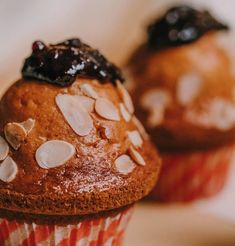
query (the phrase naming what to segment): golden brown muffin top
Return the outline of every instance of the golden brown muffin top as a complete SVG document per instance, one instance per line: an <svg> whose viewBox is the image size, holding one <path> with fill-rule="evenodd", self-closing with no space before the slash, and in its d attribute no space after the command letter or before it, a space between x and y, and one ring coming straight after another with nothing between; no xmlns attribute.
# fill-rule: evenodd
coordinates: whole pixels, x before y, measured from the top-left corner
<svg viewBox="0 0 235 246"><path fill-rule="evenodd" d="M147 128L154 140L160 148L166 151L170 150L202 148L219 145L234 141L235 133L235 92L234 55L231 48L231 41L229 36L222 32L208 32L199 39L189 44L165 49L157 51L150 50L144 45L137 49L128 66L130 76L134 82L131 91L137 112L137 115Z"/></svg>
<svg viewBox="0 0 235 246"><path fill-rule="evenodd" d="M131 204L146 195L152 188L156 181L160 166L160 160L157 152L149 140L141 124L133 114L134 110L132 102L127 92L119 80L110 82L106 77L105 83L98 79L86 78L79 75L68 84L60 86L60 84L49 84L53 81L30 79L21 79L11 86L0 101L0 208L15 212L50 215L78 215L91 214L122 207Z"/></svg>

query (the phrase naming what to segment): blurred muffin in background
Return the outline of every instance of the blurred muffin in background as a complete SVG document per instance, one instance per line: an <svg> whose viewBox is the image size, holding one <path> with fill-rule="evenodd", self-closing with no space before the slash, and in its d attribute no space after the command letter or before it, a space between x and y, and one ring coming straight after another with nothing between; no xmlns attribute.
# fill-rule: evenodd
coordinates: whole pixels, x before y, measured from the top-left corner
<svg viewBox="0 0 235 246"><path fill-rule="evenodd" d="M144 124L152 138L163 154L163 166L158 185L151 194L151 198L163 201L191 201L195 199L212 196L222 189L225 183L231 161L235 136L235 71L233 49L228 26L218 21L207 11L200 11L187 6L176 6L166 11L164 15L154 21L147 29L148 37L145 43L136 50L128 62L127 69L130 80L134 81L130 89L136 108L136 114Z"/></svg>
<svg viewBox="0 0 235 246"><path fill-rule="evenodd" d="M150 142L142 126L133 114L134 110L130 96L122 84L123 78L119 69L111 63L96 50L76 39L72 39L55 45L46 45L42 42L38 41L34 43L32 53L25 61L22 71L23 78L11 86L0 101L0 245L120 245L135 202L147 195L154 186L159 172L160 160L154 145Z"/></svg>

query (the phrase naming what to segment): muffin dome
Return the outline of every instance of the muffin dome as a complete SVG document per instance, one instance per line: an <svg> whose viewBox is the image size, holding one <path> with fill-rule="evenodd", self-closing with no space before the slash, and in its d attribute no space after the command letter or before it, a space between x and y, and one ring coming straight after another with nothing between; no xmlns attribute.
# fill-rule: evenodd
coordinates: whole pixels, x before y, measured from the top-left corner
<svg viewBox="0 0 235 246"><path fill-rule="evenodd" d="M207 11L200 12L184 6L173 8L149 27L149 40L143 45L136 50L129 62L128 67L129 73L134 82L131 93L136 106L136 110L138 115L159 147L164 151L203 148L221 145L233 141L235 136L235 92L234 57L231 56L232 50L228 51L229 47L228 45L230 37L227 32L220 30L221 29L227 30L227 26L216 21ZM168 28L161 36L159 28L175 16L175 24L168 23ZM188 30L194 30L198 35L194 36L191 32L187 40L182 39L182 35ZM175 29L177 40L172 37L166 40L167 35L166 32L170 35ZM193 11L194 15L187 15ZM203 21L207 18L207 22ZM207 27L205 23L209 23ZM154 38L158 33L158 37Z"/></svg>
<svg viewBox="0 0 235 246"><path fill-rule="evenodd" d="M24 77L11 86L0 101L0 157L2 161L0 165L0 208L15 212L51 215L79 215L90 214L122 207L131 204L146 195L155 184L159 170L160 163L158 154L152 145L138 120L133 116L133 106L130 98L120 81L120 71L102 56L102 63L92 55L94 50L89 47L89 57L81 47L82 43L79 39L79 46L64 43L54 46L44 46L42 50L39 49L26 60L23 70ZM51 63L50 73L41 67L49 62L48 52L52 50L58 56L63 56L65 52L73 52L81 58L79 51L84 56L80 61L76 56L70 66L81 66L70 76L69 69L63 70L62 62L67 62L68 56L63 57L61 61ZM105 75L100 71L106 71ZM99 71L100 76L96 76Z"/></svg>

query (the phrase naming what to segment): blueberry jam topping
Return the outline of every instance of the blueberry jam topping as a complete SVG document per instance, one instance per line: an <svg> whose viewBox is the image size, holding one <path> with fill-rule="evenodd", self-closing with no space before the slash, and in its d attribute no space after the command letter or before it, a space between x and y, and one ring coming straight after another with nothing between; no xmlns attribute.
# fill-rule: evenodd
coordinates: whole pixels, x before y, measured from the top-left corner
<svg viewBox="0 0 235 246"><path fill-rule="evenodd" d="M124 81L123 77L119 69L115 65L111 63L98 51L85 44L79 39L70 39L58 44L46 46L42 41L35 41L32 46L32 54L26 59L22 69L23 78L31 78L45 81L49 83L61 86L67 86L73 83L78 76L94 78L104 82L110 81L114 83L117 80Z"/></svg>
<svg viewBox="0 0 235 246"><path fill-rule="evenodd" d="M148 47L154 49L161 49L169 47L174 46L190 43L198 39L203 35L208 32L214 30L227 30L228 26L219 22L207 11L199 11L192 8L188 6L177 6L168 10L162 17L158 19L152 24L147 28L148 34Z"/></svg>

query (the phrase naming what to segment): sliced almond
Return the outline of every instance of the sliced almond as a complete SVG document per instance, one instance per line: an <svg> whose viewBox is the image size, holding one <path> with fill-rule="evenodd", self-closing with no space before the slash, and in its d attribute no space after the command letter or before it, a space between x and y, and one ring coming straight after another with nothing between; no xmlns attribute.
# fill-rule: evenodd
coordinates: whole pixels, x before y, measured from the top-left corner
<svg viewBox="0 0 235 246"><path fill-rule="evenodd" d="M47 138L42 136L37 137L42 141L45 142L47 141Z"/></svg>
<svg viewBox="0 0 235 246"><path fill-rule="evenodd" d="M120 103L119 105L121 114L125 121L128 122L130 121L131 117L131 115L127 110L123 103Z"/></svg>
<svg viewBox="0 0 235 246"><path fill-rule="evenodd" d="M59 140L51 140L44 143L37 149L35 157L37 162L40 167L46 169L58 167L66 163L75 153L75 149L73 145L67 142Z"/></svg>
<svg viewBox="0 0 235 246"><path fill-rule="evenodd" d="M154 127L158 126L163 123L164 117L165 111L164 113L164 108L160 106L155 106L157 107L152 108L150 111L147 121L148 126L153 128Z"/></svg>
<svg viewBox="0 0 235 246"><path fill-rule="evenodd" d="M77 134L80 136L84 136L88 135L93 128L93 123L92 119L86 109L82 106L81 107L81 103L78 99L77 96L62 94L58 94L56 97L56 102L58 106L64 117L70 126L75 132Z"/></svg>
<svg viewBox="0 0 235 246"><path fill-rule="evenodd" d="M149 137L149 136L141 122L134 116L132 117L132 121L135 125L140 133L144 139L148 139Z"/></svg>
<svg viewBox="0 0 235 246"><path fill-rule="evenodd" d="M214 128L218 129L221 131L227 131L231 129L235 126L235 105L229 101L222 98L217 97L217 98L212 99L205 104L204 103L203 107L201 111L195 110L186 110L185 115L185 119L190 122L190 123L199 125L204 127L207 128L213 129Z"/></svg>
<svg viewBox="0 0 235 246"><path fill-rule="evenodd" d="M90 84L83 84L81 85L80 86L81 91L85 94L85 95L94 99L97 99L99 97L95 90L93 88Z"/></svg>
<svg viewBox="0 0 235 246"><path fill-rule="evenodd" d="M10 182L14 180L17 174L18 170L18 168L16 164L12 158L8 156L0 165L0 180L2 180L4 182Z"/></svg>
<svg viewBox="0 0 235 246"><path fill-rule="evenodd" d="M109 139L109 140L113 139L113 133L111 128L107 126L103 126L100 128L100 132L103 138L105 139Z"/></svg>
<svg viewBox="0 0 235 246"><path fill-rule="evenodd" d="M152 89L144 93L142 97L141 98L141 104L143 108L150 110L150 111L156 107L160 107L164 109L165 111L166 106L170 103L171 99L171 96L167 90L162 88L155 88L157 89Z"/></svg>
<svg viewBox="0 0 235 246"><path fill-rule="evenodd" d="M191 103L198 95L199 94L202 87L202 82L203 82L201 77L195 73L191 72L184 75L179 79L177 88L176 92L176 96L179 103L184 106Z"/></svg>
<svg viewBox="0 0 235 246"><path fill-rule="evenodd" d="M120 118L118 110L114 104L109 100L105 98L99 98L96 100L95 107L95 111L102 117L106 119L116 121L120 121Z"/></svg>
<svg viewBox="0 0 235 246"><path fill-rule="evenodd" d="M90 113L94 111L94 107L95 101L92 99L86 96L82 96L77 95L73 96L76 97L76 98L81 105L82 107L83 105L84 109Z"/></svg>
<svg viewBox="0 0 235 246"><path fill-rule="evenodd" d="M146 162L145 164L145 161L139 152L135 150L131 145L130 147L130 154L132 158L136 163L140 165L145 166Z"/></svg>
<svg viewBox="0 0 235 246"><path fill-rule="evenodd" d="M128 92L125 87L124 87L120 81L115 82L117 83L117 87L123 101L125 106L126 106L127 110L132 114L134 113L134 108L132 100Z"/></svg>
<svg viewBox="0 0 235 246"><path fill-rule="evenodd" d="M165 114L165 110L171 101L171 96L168 91L162 88L157 88L148 91L144 93L141 99L141 106L149 111L148 120L148 125L149 127L153 127L157 126L163 122Z"/></svg>
<svg viewBox="0 0 235 246"><path fill-rule="evenodd" d="M119 156L115 161L115 165L118 172L122 174L126 175L134 170L135 166L134 162L133 162L129 156L124 154L124 155Z"/></svg>
<svg viewBox="0 0 235 246"><path fill-rule="evenodd" d="M25 129L21 124L13 122L14 123L9 123L5 125L4 130L5 135L6 139L11 146L16 150L17 150L27 137L27 133Z"/></svg>
<svg viewBox="0 0 235 246"><path fill-rule="evenodd" d="M19 123L15 122L9 123L5 125L4 130L5 136L8 142L15 150L19 149L19 148L26 138L27 136L33 128L35 124L35 120L30 118L27 120Z"/></svg>
<svg viewBox="0 0 235 246"><path fill-rule="evenodd" d="M7 156L9 152L9 147L7 143L4 138L0 136L0 161L4 160Z"/></svg>
<svg viewBox="0 0 235 246"><path fill-rule="evenodd" d="M138 131L136 130L132 131L128 131L127 134L129 139L133 145L137 148L141 147L143 143L143 141Z"/></svg>
<svg viewBox="0 0 235 246"><path fill-rule="evenodd" d="M29 119L23 122L22 122L18 124L22 125L25 130L28 135L32 129L33 129L35 124L35 120L31 118L29 118Z"/></svg>

